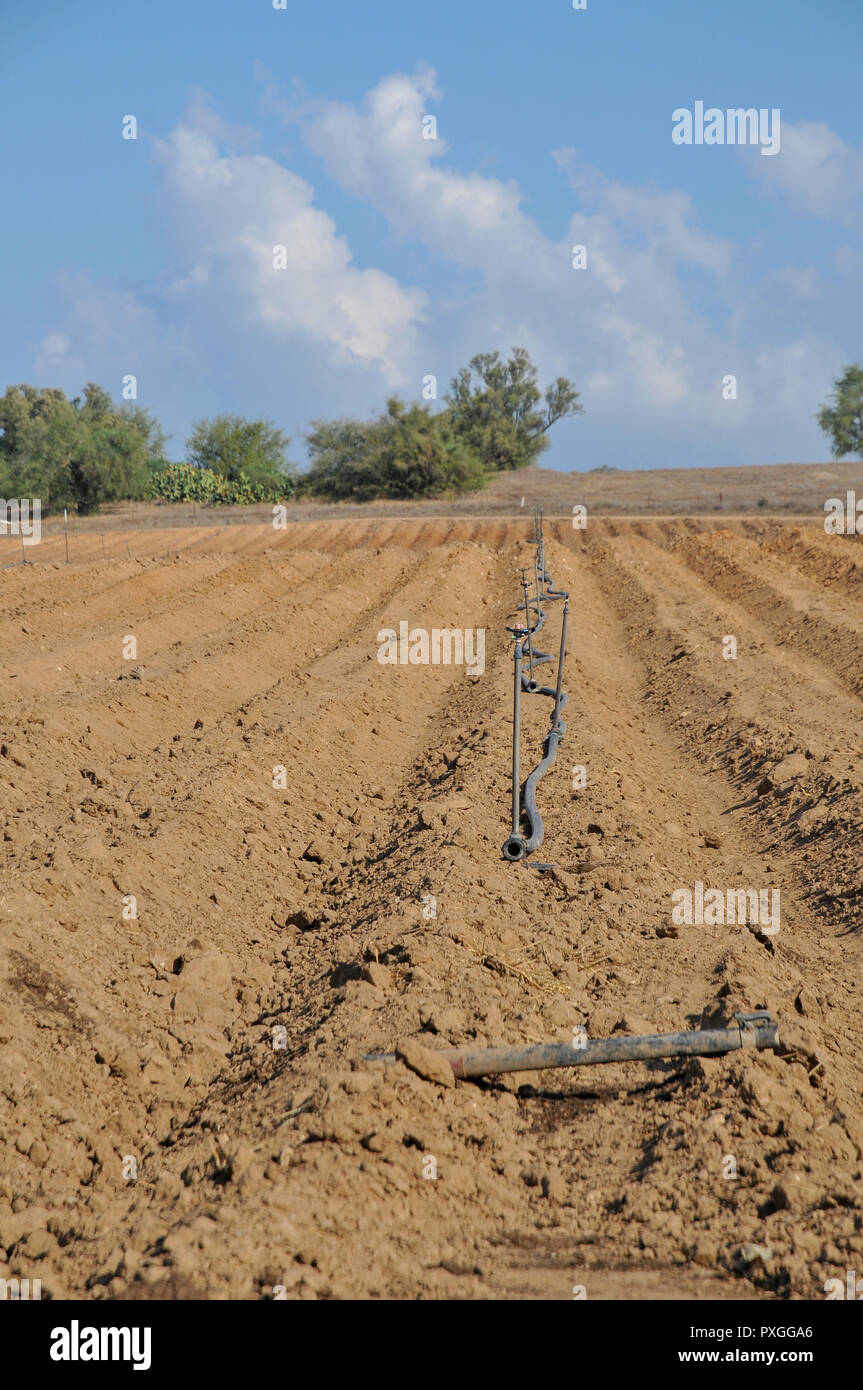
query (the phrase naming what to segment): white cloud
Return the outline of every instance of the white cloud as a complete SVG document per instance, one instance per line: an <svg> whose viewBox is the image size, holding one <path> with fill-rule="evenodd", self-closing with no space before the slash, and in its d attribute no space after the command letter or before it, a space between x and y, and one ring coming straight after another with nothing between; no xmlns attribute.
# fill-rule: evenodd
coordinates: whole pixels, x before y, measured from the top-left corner
<svg viewBox="0 0 863 1390"><path fill-rule="evenodd" d="M415 397L424 374L434 373L441 384L477 351L525 346L546 380L559 374L576 378L588 414L557 427L554 461L564 468L584 463L748 462L816 454L819 440L811 415L843 356L833 326L848 316L849 288L863 280L862 260L850 247L836 253L833 286L811 265L751 274L745 258L765 255L764 248L742 247L704 228L688 193L612 181L571 149L552 156L572 190L574 211L558 237L550 237L526 211L518 184L455 168L446 141L423 140L423 118L442 100L433 72L385 77L358 105L293 97L290 104L268 88L264 105L300 130L304 141L345 193L378 211L395 238L423 245L435 260L432 281L458 271L454 286L434 297L380 268L360 268L333 218L317 205L313 186L283 163L255 151L255 131L225 124L198 92L172 134L153 143L160 176L158 233L163 271L145 288L99 285L80 276L65 282L69 313L42 338L37 376L79 388L85 378L100 380L116 392L124 372L139 375L139 399L166 417L169 428L216 409L268 414L295 435L316 414L371 413L390 389ZM817 171L822 198L849 184L857 155L824 126L808 143L783 125L781 155L754 163L760 178L771 179L790 149L790 159L776 186L795 199L805 193L804 169ZM724 402L720 387L726 372L738 376L739 398ZM587 246L588 268L572 268L572 247ZM287 269L273 269L273 246L285 246Z"/></svg>
<svg viewBox="0 0 863 1390"><path fill-rule="evenodd" d="M574 374L589 344L591 363L601 362L603 379L617 380L617 398L635 396L651 409L661 410L699 394L699 372L693 369L691 346L701 324L678 274L692 268L720 278L728 274L732 245L699 227L688 195L613 183L568 149L553 156L578 195L583 209L573 216L566 236L555 242L524 211L518 185L474 174L465 175L441 164L446 144L423 139L421 121L439 95L433 73L423 68L412 77L402 74L385 79L357 106L315 101L292 113L309 148L323 161L330 176L349 192L374 204L397 235L417 239L443 261L478 272L478 282L454 316L463 358L488 344L505 349L516 342L529 348L546 374ZM572 268L572 247L583 243L588 249L588 270Z"/></svg>
<svg viewBox="0 0 863 1390"><path fill-rule="evenodd" d="M357 106L318 100L294 107L287 116L342 189L374 205L396 235L418 240L443 262L476 272L470 289L435 313L431 338L454 365L481 348L525 345L547 377L562 372L593 388L584 420L561 428L573 441L585 439L609 461L628 433L641 432L654 462L664 436L675 444L691 440L691 457L743 462L772 457L772 447L793 457L793 440L805 439L804 453L818 447L811 417L818 392L841 355L822 318L801 334L800 305L817 299L822 279L813 267L796 267L798 320L787 324L788 286L779 275L750 274L741 247L702 226L690 195L682 191L613 182L570 149L552 155L570 183L578 205L564 237L554 241L526 214L518 185L452 169L445 142L422 140L422 118L440 97L434 72L386 77ZM835 136L810 149L809 163L820 159L823 192L835 191L853 176L856 156ZM806 161L807 145L801 133L791 129L786 174ZM740 394L734 403L722 399L722 379L730 371L739 377ZM588 270L572 269L571 256L574 245L587 246ZM764 179L776 172L785 153L786 124L781 157L760 163Z"/></svg>
<svg viewBox="0 0 863 1390"><path fill-rule="evenodd" d="M484 268L487 264L490 237L499 245L503 236L512 259L547 253L548 246L534 223L521 210L522 195L517 185L473 174L465 175L435 167L449 149L444 139L424 139L423 118L440 97L433 72L421 67L414 76L399 74L383 79L366 97L361 107L323 101L309 103L296 114L308 147L322 159L331 177L349 192L383 210L394 231L400 236L415 237L456 265Z"/></svg>
<svg viewBox="0 0 863 1390"><path fill-rule="evenodd" d="M274 333L300 334L328 345L339 356L353 357L366 366L376 367L390 386L403 382L411 332L426 306L426 295L420 290L402 287L394 278L378 270L356 268L346 239L338 234L332 218L313 205L314 191L306 181L265 155L224 155L210 134L183 121L167 141L154 143L163 172L163 199L168 206L179 269L164 286L164 295L178 305L203 294L212 299L222 294L251 331L256 325ZM284 247L283 268L274 268L274 247Z"/></svg>
<svg viewBox="0 0 863 1390"><path fill-rule="evenodd" d="M781 148L778 155L768 160L753 158L749 148L741 151L751 173L758 177L765 190L784 199L794 208L814 217L838 223L854 223L858 228L863 211L863 146L849 145L823 121L802 120L795 123L783 121L781 125Z"/></svg>
<svg viewBox="0 0 863 1390"><path fill-rule="evenodd" d="M45 370L64 367L68 362L71 356L71 350L68 336L64 332L54 331L45 335L38 345L36 351L36 359Z"/></svg>

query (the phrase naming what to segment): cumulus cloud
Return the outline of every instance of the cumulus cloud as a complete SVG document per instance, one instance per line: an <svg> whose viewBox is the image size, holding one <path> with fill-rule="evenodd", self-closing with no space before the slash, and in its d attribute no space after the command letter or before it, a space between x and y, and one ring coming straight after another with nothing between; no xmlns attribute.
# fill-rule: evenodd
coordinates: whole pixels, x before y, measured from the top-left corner
<svg viewBox="0 0 863 1390"><path fill-rule="evenodd" d="M783 121L781 125L781 148L779 154L770 160L755 159L748 148L740 149L749 169L768 193L783 199L796 210L820 219L859 227L863 211L863 146L849 145L823 121L802 120L796 123Z"/></svg>
<svg viewBox="0 0 863 1390"><path fill-rule="evenodd" d="M178 272L164 285L164 295L176 304L202 296L220 296L251 329L256 325L275 334L299 334L327 344L338 356L379 368L388 385L402 382L411 331L426 305L426 293L402 286L382 270L356 268L348 244L329 215L314 205L314 189L304 180L266 155L222 153L213 134L184 120L166 141L153 142L163 173L162 197L169 210Z"/></svg>
<svg viewBox="0 0 863 1390"><path fill-rule="evenodd" d="M572 214L552 237L528 214L519 184L456 168L445 139L424 139L425 120L443 100L434 72L424 68L384 78L356 105L265 90L264 107L294 129L342 192L381 216L393 241L422 246L433 259L426 288L403 283L387 269L383 242L377 268L358 267L346 237L305 178L258 148L254 130L226 125L199 92L171 134L151 142L159 173L157 232L163 270L143 287L99 285L76 276L65 284L70 307L65 322L52 324L38 351L44 377L56 380L59 365L87 364L80 375L112 382L103 369L138 373L149 386L145 401L175 423L220 409L267 413L295 434L316 414L370 413L393 388L414 397L429 372L443 382L477 351L525 346L547 379L562 373L577 380L588 414L556 428L554 462L564 466L745 462L818 453L814 408L842 358L835 325L848 321L848 288L863 279L859 256L836 253L832 283L816 266L748 266L766 247L742 246L705 228L687 192L611 180L572 148L549 153L572 195ZM799 140L784 125L782 155L753 167L790 198L805 190L804 168L820 170L820 197L849 184L855 153L824 127L817 139ZM723 399L722 379L731 372L739 381L737 401ZM586 246L587 268L574 268L573 248ZM273 247L284 247L284 269L273 268Z"/></svg>
<svg viewBox="0 0 863 1390"><path fill-rule="evenodd" d="M514 260L548 251L535 223L521 211L522 194L516 183L436 167L449 150L445 140L424 138L423 118L441 97L433 71L421 67L415 75L397 74L382 80L366 97L359 107L324 101L310 102L296 113L307 145L323 162L330 176L351 194L382 210L397 235L415 237L455 265L485 268L488 263L489 238L494 238L497 247L505 234L508 254Z"/></svg>
<svg viewBox="0 0 863 1390"><path fill-rule="evenodd" d="M356 105L324 101L296 102L284 115L345 191L375 206L395 235L417 240L443 262L475 273L459 300L436 306L431 337L450 362L488 345L505 348L515 341L529 348L546 376L562 372L586 386L588 416L560 433L585 444L594 461L615 462L625 438L641 432L654 463L665 439L676 451L689 439L692 461L743 462L795 451L802 438L818 450L810 406L842 355L825 316L816 312L801 333L800 308L823 297L822 277L813 267L749 270L747 261L757 253L703 227L690 195L680 190L615 182L570 148L552 154L571 187L576 207L563 237L551 239L526 212L518 184L453 169L444 140L423 140L423 118L441 97L434 72L423 69L385 78ZM820 161L822 196L854 173L854 154L836 137L808 143L792 129L784 175L780 158L760 162L759 174L794 183L804 164ZM788 323L788 279L796 284L797 321ZM738 379L738 398L726 400L722 388L728 373ZM573 268L574 247L586 247L587 269Z"/></svg>
<svg viewBox="0 0 863 1390"><path fill-rule="evenodd" d="M504 348L516 341L528 347L548 374L571 373L587 359L602 366L602 381L617 380L620 390L657 409L685 401L707 385L699 379L692 348L700 323L680 276L681 269L695 269L720 278L728 274L732 245L698 227L691 201L684 193L612 183L571 149L553 155L581 204L560 240L549 239L524 209L517 184L449 168L445 141L423 139L423 119L440 95L433 72L421 68L416 74L386 77L358 106L326 101L310 102L290 112L309 148L322 160L331 178L382 213L395 234L418 240L444 262L475 271L478 277L460 309L449 312L466 347L474 334L469 354L489 341ZM587 247L587 270L573 269L572 253L575 245Z"/></svg>

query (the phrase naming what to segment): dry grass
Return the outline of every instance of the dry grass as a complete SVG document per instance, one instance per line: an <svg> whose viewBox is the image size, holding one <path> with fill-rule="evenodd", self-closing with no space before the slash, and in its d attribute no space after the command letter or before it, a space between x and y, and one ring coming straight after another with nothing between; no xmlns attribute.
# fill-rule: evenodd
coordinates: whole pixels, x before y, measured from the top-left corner
<svg viewBox="0 0 863 1390"><path fill-rule="evenodd" d="M485 941L481 943L463 936L461 943L482 965L498 974L515 979L535 990L548 995L569 993L571 986L559 983L548 970L544 979L542 973L537 973L536 964L523 955L505 955L498 951L491 951L486 948Z"/></svg>
<svg viewBox="0 0 863 1390"><path fill-rule="evenodd" d="M593 514L620 515L752 514L813 515L821 513L828 497L842 495L848 488L863 491L863 463L830 462L699 469L621 470L602 472L563 472L535 468L497 475L483 491L466 497L426 501L341 503L301 500L287 503L288 521L299 521L450 516L478 517L529 516L534 505L543 506L550 517L570 516L574 504L584 504ZM272 508L268 503L245 507L205 507L189 503L163 504L138 502L107 504L97 516L70 518L70 533L194 526L219 527L272 522ZM45 535L62 531L62 516L42 519Z"/></svg>

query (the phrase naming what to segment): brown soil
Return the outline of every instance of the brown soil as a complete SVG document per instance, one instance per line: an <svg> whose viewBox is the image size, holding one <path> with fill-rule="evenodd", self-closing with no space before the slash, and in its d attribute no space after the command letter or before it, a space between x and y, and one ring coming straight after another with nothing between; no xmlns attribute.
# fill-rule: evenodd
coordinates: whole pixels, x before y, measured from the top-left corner
<svg viewBox="0 0 863 1390"><path fill-rule="evenodd" d="M61 537L43 539L35 566L3 572L0 623L0 1276L41 1277L44 1297L153 1298L420 1298L598 1298L822 1298L824 1282L863 1262L860 980L863 958L862 547L817 526L755 520L590 521L585 535L563 522L549 526L549 569L573 595L566 688L568 732L557 767L539 786L551 874L502 861L500 846L508 829L512 623L518 566L533 561L522 522L358 520L124 534L76 536L75 564L64 566ZM443 1087L406 1066L361 1061L412 1039L430 1047L569 1040L580 1023L591 1036L678 1030L765 1006L779 1017L783 1052L538 1073ZM735 925L669 928L671 893L700 879L710 886L781 888L781 931L772 938ZM377 632L404 619L417 626L487 629L487 671L473 680L459 667L384 667L375 660ZM531 767L548 720L549 700L526 702L523 759ZM572 790L573 765L587 767L587 790ZM721 656L727 634L738 638L737 660ZM554 651L560 608L542 634ZM273 789L276 766L287 768L288 789Z"/></svg>

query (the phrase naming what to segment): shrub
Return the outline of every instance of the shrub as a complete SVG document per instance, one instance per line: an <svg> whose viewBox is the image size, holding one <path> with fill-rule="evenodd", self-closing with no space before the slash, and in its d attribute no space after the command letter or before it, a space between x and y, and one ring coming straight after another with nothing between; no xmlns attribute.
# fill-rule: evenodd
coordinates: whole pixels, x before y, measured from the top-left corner
<svg viewBox="0 0 863 1390"><path fill-rule="evenodd" d="M185 464L172 464L153 474L151 485L151 497L169 502L197 502L207 505L247 505L265 502L280 502L293 495L294 489L292 480L286 476L280 479L255 482L241 473L230 479L208 468Z"/></svg>

